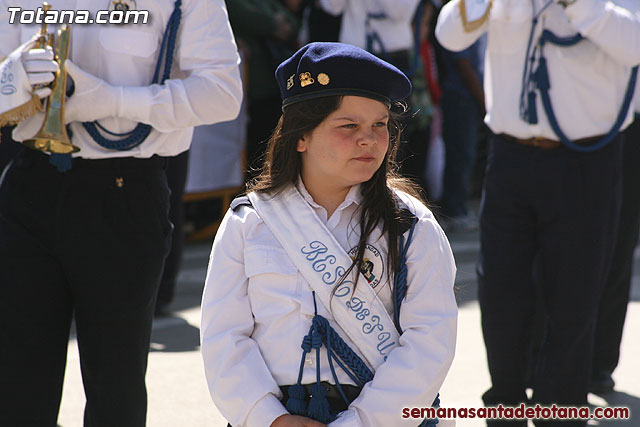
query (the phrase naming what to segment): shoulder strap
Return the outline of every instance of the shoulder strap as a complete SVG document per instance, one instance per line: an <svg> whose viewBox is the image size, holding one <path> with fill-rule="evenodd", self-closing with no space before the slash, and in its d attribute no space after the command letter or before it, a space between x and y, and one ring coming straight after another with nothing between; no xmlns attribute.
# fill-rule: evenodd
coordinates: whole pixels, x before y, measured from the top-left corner
<svg viewBox="0 0 640 427"><path fill-rule="evenodd" d="M230 205L230 209L235 212L239 207L244 206L253 206L248 196L244 195L245 196L240 196L235 198L231 203Z"/></svg>
<svg viewBox="0 0 640 427"><path fill-rule="evenodd" d="M405 234L412 226L415 219L417 219L416 215L412 213L409 209L405 208L400 211L398 220L400 224L399 231L401 235Z"/></svg>

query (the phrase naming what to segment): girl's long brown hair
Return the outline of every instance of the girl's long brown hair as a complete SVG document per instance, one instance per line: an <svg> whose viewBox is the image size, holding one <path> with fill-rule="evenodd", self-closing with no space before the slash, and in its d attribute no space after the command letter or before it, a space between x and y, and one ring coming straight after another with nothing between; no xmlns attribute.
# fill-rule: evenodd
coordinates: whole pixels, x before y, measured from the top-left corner
<svg viewBox="0 0 640 427"><path fill-rule="evenodd" d="M402 131L400 120L401 114L407 110L405 105L398 103L391 108L388 124L390 143L384 160L371 179L361 184L362 201L359 212L360 236L354 260L338 284L355 268L361 271L367 240L377 225L382 222L382 234L387 234L389 251L387 265L394 267L386 270L391 279L391 270L395 271L398 266L400 255L399 240L403 228L402 221L406 219L400 212L391 188L396 188L422 200L418 187L410 181L398 175L395 160ZM331 96L304 101L286 106L275 130L268 142L261 173L247 185L247 192L255 191L274 195L291 185L295 185L301 172L302 162L297 147L298 140L304 135L310 134L329 114L338 109L342 100L342 96Z"/></svg>

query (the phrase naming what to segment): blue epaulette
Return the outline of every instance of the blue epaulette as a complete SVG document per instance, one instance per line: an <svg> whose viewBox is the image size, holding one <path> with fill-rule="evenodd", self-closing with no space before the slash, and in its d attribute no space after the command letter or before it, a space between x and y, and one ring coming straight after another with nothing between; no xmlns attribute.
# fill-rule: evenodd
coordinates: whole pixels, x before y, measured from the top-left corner
<svg viewBox="0 0 640 427"><path fill-rule="evenodd" d="M235 212L240 206L252 206L252 204L248 197L249 196L243 195L245 196L240 196L235 198L231 203L230 205L230 209Z"/></svg>
<svg viewBox="0 0 640 427"><path fill-rule="evenodd" d="M405 208L400 211L400 214L398 220L400 224L400 236L406 233L417 219L416 215L415 215L408 209Z"/></svg>

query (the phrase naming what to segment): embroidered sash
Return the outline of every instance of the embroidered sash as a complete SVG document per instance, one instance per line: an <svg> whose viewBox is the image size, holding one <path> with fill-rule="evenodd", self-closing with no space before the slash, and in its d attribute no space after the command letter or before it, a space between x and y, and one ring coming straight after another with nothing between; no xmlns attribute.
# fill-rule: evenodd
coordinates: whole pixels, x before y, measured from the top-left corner
<svg viewBox="0 0 640 427"><path fill-rule="evenodd" d="M22 45L8 56L4 61L0 61L0 126L4 126L8 124L15 124L28 118L34 115L37 110L42 111L42 105L39 98L33 93L26 70L24 68L21 57L22 53L32 47L34 43L32 40Z"/></svg>
<svg viewBox="0 0 640 427"><path fill-rule="evenodd" d="M354 292L355 274L362 274L353 269L332 295L335 286L352 263L351 259L335 238L321 221L296 188L292 186L274 198L270 196L253 192L248 195L252 205L286 251L292 261L314 290L319 301L332 313L333 317L355 345L369 367L375 369L384 362L390 351L398 345L398 334L391 317L374 291L362 275Z"/></svg>

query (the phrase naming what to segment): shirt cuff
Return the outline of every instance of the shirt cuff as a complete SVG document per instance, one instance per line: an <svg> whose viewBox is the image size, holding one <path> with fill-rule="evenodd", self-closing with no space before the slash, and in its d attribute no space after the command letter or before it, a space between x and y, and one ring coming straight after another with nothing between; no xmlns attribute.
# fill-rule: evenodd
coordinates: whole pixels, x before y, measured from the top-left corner
<svg viewBox="0 0 640 427"><path fill-rule="evenodd" d="M118 92L116 117L123 118L139 122L148 123L148 111L153 102L153 95L148 87L121 86L115 88Z"/></svg>
<svg viewBox="0 0 640 427"><path fill-rule="evenodd" d="M259 400L252 408L247 417L245 425L248 427L254 426L259 427L270 426L276 418L289 412L286 409L274 394L268 393Z"/></svg>

